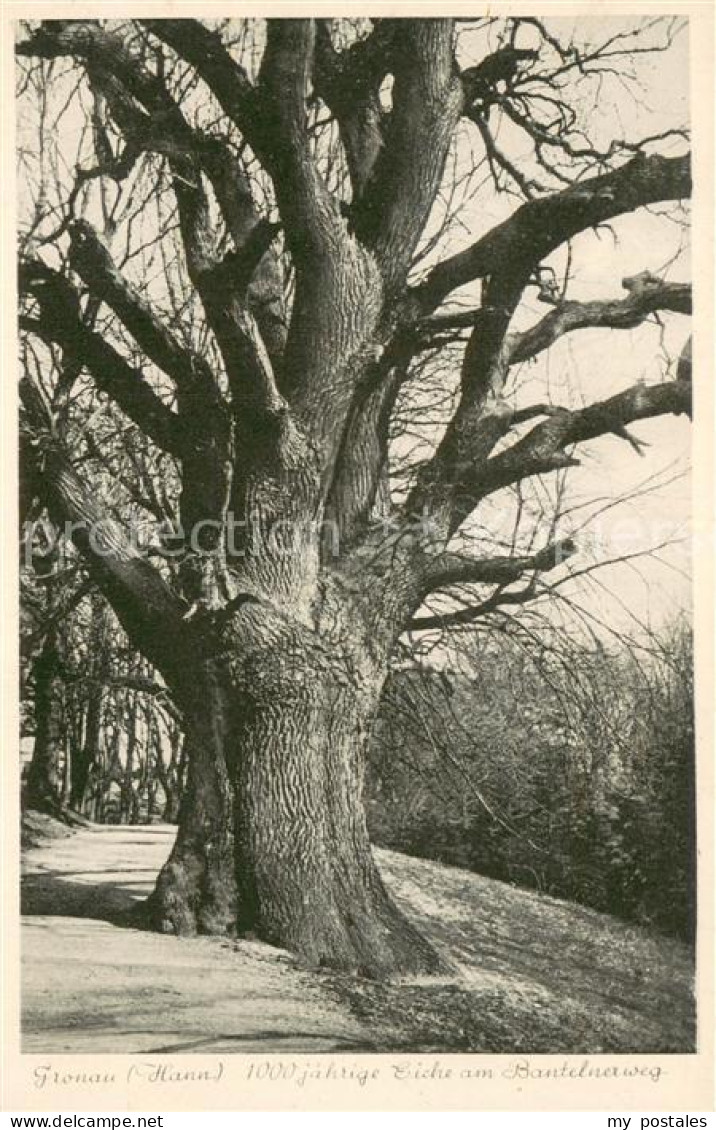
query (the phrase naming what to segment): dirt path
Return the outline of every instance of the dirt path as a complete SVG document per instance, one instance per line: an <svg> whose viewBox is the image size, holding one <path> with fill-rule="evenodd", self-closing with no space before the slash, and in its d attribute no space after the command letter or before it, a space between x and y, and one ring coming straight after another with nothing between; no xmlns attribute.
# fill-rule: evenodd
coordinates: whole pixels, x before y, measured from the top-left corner
<svg viewBox="0 0 716 1130"><path fill-rule="evenodd" d="M69 832L53 821L39 822L26 855L23 886L23 1049L27 1052L140 1052L348 1051L613 1052L688 1052L695 1046L691 955L684 945L571 903L552 899L454 868L385 851L376 852L381 870L402 907L451 959L456 969L455 977L385 984L299 969L291 955L256 942L209 938L179 939L122 927L125 912L148 894L171 846L175 828L92 826Z"/></svg>
<svg viewBox="0 0 716 1130"><path fill-rule="evenodd" d="M294 968L290 957L262 944L206 938L182 939L118 927L110 920L150 893L157 872L169 853L175 830L167 825L136 828L96 826L44 843L27 853L23 893L23 1052L85 1053L278 1051L284 1048L305 1052L371 1048L370 1032L315 977Z"/></svg>

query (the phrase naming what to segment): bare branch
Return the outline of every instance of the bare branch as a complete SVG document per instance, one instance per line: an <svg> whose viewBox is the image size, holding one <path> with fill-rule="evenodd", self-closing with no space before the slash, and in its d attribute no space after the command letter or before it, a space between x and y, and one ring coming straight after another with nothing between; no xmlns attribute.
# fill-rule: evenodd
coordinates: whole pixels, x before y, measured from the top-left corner
<svg viewBox="0 0 716 1130"><path fill-rule="evenodd" d="M529 571L548 571L557 567L576 552L576 547L572 539L564 539L558 542L551 543L535 554L523 556L500 556L488 558L477 558L455 553L446 553L429 559L424 571L425 593L457 584L479 583L505 585L512 583Z"/></svg>
<svg viewBox="0 0 716 1130"><path fill-rule="evenodd" d="M121 525L109 515L108 510L94 490L88 488L77 473L63 445L54 434L49 416L38 388L28 377L24 377L20 387L24 426L30 438L25 450L33 456L35 477L42 486L51 517L60 530L69 528L71 538L86 561L94 579L111 602L124 627L139 641L153 661L166 669L167 663L178 660L177 637L181 628L184 603L173 593L160 574L142 555Z"/></svg>
<svg viewBox="0 0 716 1130"><path fill-rule="evenodd" d="M511 605L522 605L534 599L538 592L535 584L531 583L519 591L505 591L499 586L489 597L475 605L469 605L456 611L413 617L406 630L410 632L442 630L471 624L504 606Z"/></svg>
<svg viewBox="0 0 716 1130"><path fill-rule="evenodd" d="M267 165L272 175L280 212L295 262L300 263L324 252L329 238L345 239L345 223L341 216L338 202L334 200L320 174L310 148L307 115L307 94L312 78L316 28L314 20L268 20L266 49L262 60L258 85L263 104L264 154L268 148Z"/></svg>
<svg viewBox="0 0 716 1130"><path fill-rule="evenodd" d="M256 92L245 70L231 55L222 42L220 34L212 32L197 19L177 19L141 20L140 23L194 67L197 73L209 87L230 119L236 124L249 141L256 154L261 154L261 136L258 128L260 117Z"/></svg>
<svg viewBox="0 0 716 1130"><path fill-rule="evenodd" d="M668 283L646 272L622 281L629 296L620 300L582 302L568 301L561 303L529 330L512 335L507 339L506 348L510 365L525 361L550 347L560 336L578 329L602 327L617 329L635 328L656 311L664 310L687 314L692 313L691 288L690 284Z"/></svg>
<svg viewBox="0 0 716 1130"><path fill-rule="evenodd" d="M472 558L457 554L446 554L434 559L426 573L425 594L457 584L492 583L498 585L490 596L476 604L471 604L458 610L413 617L407 627L408 632L438 630L470 624L504 606L526 604L539 595L538 574L549 572L560 566L578 550L571 538L558 542L549 544L536 554L520 557ZM529 572L533 573L529 582L520 590L512 590L507 587Z"/></svg>
<svg viewBox="0 0 716 1130"><path fill-rule="evenodd" d="M624 438L624 429L631 423L665 414L691 414L691 387L687 381L672 380L656 385L636 384L606 400L575 411L561 411L534 427L525 437L475 470L475 476L467 475L463 483L470 506L495 491L531 475L550 472L575 462L565 449L610 433Z"/></svg>
<svg viewBox="0 0 716 1130"><path fill-rule="evenodd" d="M529 272L560 245L578 233L614 217L651 203L688 197L691 191L690 160L688 156L672 158L639 154L616 170L580 181L561 192L525 203L508 219L465 250L438 264L411 293L410 311L418 316L431 313L452 290L476 279L483 278L508 265L512 271Z"/></svg>
<svg viewBox="0 0 716 1130"><path fill-rule="evenodd" d="M85 220L77 220L71 228L70 263L94 295L106 302L117 315L149 358L179 385L187 389L203 387L205 391L216 395L214 374L205 359L189 352L161 321L140 293L124 278L112 259L109 250L98 232Z"/></svg>
<svg viewBox="0 0 716 1130"><path fill-rule="evenodd" d="M402 288L438 189L454 132L463 104L463 92L453 53L453 25L450 19L400 20L393 62L393 108L383 128L384 143L376 160L372 176L352 217L356 232L376 253L388 291L396 292Z"/></svg>
<svg viewBox="0 0 716 1130"><path fill-rule="evenodd" d="M79 310L79 296L69 280L38 260L27 260L20 265L20 291L39 302L41 318L21 317L21 327L61 346L67 358L86 367L91 373L98 388L105 393L162 449L175 454L181 451L181 430L177 416L167 407L150 387L141 371L129 365L106 339L83 323Z"/></svg>

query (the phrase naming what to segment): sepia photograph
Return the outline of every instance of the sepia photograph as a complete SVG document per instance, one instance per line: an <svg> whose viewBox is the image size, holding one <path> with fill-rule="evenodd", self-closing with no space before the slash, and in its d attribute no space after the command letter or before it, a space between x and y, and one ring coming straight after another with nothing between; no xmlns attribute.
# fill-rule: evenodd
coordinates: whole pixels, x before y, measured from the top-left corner
<svg viewBox="0 0 716 1130"><path fill-rule="evenodd" d="M691 32L689 14L612 12L605 3L576 13L395 16L243 17L105 18L98 3L95 18L14 19L19 486L21 925L21 1049L51 1075L51 1056L140 1056L171 1074L174 1055L307 1054L339 1076L360 1053L504 1056L518 1082L524 1055L578 1056L596 1079L608 1054L614 1079L650 1071L639 1056L692 1055L702 1048L695 976L697 925L697 747L694 709L692 395L714 378L691 359Z"/></svg>

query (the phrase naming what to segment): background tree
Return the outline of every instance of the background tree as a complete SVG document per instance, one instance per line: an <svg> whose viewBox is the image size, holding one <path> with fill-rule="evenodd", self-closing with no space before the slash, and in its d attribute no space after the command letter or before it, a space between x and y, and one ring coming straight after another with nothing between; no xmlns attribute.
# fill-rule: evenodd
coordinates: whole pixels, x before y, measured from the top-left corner
<svg viewBox="0 0 716 1130"><path fill-rule="evenodd" d="M138 823L161 818L176 821L183 780L181 720L166 688L145 660L134 651L108 605L83 574L81 561L53 553L53 562L35 552L35 568L22 569L22 738L31 743L31 754L25 745L23 807L46 813L72 824L84 815L100 822Z"/></svg>
<svg viewBox="0 0 716 1130"><path fill-rule="evenodd" d="M20 263L24 365L21 389L27 489L70 536L134 647L159 673L183 719L188 773L176 844L150 902L156 926L177 932L248 930L309 960L371 973L438 968L441 960L390 899L373 862L361 798L365 750L391 657L405 631L447 624L445 613L419 612L431 594L471 591L478 611L531 599L538 578L563 565L576 546L558 535L546 508L527 507L530 529L499 547L478 534L486 517L513 504L535 479L574 466L576 447L608 435L642 447L630 424L691 409L688 359L650 383L637 379L602 399L595 388L577 405L519 398L513 375L565 335L590 327L622 328L690 309L690 288L647 271L624 280L625 296L581 302L567 297L549 260L583 233L655 204L672 206L690 194L689 162L681 130L605 142L584 120L584 84L623 75L638 52L669 49L676 23L640 23L597 44L563 41L537 20L264 21L50 21L26 26L18 44L22 89L38 129L54 114L59 144L19 150L35 187ZM480 144L493 198L505 186L522 201L451 253L443 244L472 186L469 165ZM97 401L122 431L121 458L142 463L126 483L109 481L96 440ZM446 394L429 413L417 459L402 443L436 387ZM533 287L549 305L547 313L519 329ZM504 121L529 154L520 164L497 137ZM137 505L151 520L142 544L133 536Z"/></svg>

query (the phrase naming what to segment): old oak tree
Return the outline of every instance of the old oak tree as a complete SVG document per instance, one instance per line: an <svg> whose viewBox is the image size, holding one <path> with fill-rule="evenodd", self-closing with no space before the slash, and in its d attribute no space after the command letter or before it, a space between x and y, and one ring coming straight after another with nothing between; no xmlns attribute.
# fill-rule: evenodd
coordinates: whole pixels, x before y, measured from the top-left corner
<svg viewBox="0 0 716 1130"><path fill-rule="evenodd" d="M392 656L405 632L468 620L487 608L529 599L538 577L558 568L578 547L545 531L528 552L470 553L459 537L492 496L574 464L578 445L612 434L640 446L628 427L649 417L690 412L690 366L686 352L666 380L629 386L575 408L548 401L517 406L510 390L514 369L584 327L631 328L664 311L689 313L691 288L645 272L624 281L624 296L574 302L551 283L547 259L584 233L648 206L681 201L690 195L690 168L681 135L599 145L584 135L569 104L569 83L617 66L639 40L617 36L593 51L564 43L536 19L462 22L438 19L216 21L170 20L58 20L24 25L16 43L24 96L34 98L41 125L53 106L64 160L47 169L20 255L23 501L66 531L135 648L155 667L182 716L189 771L176 841L146 911L156 929L181 933L251 932L319 964L375 975L439 970L442 959L396 907L373 862L361 800L364 750ZM158 521L149 547L140 544L93 477L84 437L106 405L141 439L156 488L147 508ZM454 405L430 452L401 477L391 473L394 420L407 389L419 387L427 355L454 381ZM488 226L478 208L465 219L476 228L454 253L435 253L453 189L478 152L494 188L512 192L504 220ZM448 614L419 612L427 598L474 585L474 605ZM543 315L518 332L512 320L530 287L544 298ZM523 165L497 142L498 118L532 149ZM459 44L472 34L485 47L467 65ZM153 271L139 270L142 243L154 248ZM157 498L177 520L169 536ZM51 192L62 199L42 213Z"/></svg>

